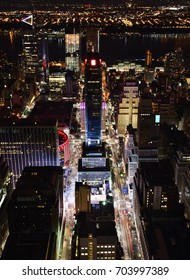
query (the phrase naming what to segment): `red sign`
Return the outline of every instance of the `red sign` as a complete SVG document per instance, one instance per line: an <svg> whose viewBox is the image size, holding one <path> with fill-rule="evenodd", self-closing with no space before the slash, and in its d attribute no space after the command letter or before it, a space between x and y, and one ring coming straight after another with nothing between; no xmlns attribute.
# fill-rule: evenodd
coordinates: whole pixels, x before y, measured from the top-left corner
<svg viewBox="0 0 190 280"><path fill-rule="evenodd" d="M90 63L92 67L93 66L96 66L96 60L95 59L91 59Z"/></svg>

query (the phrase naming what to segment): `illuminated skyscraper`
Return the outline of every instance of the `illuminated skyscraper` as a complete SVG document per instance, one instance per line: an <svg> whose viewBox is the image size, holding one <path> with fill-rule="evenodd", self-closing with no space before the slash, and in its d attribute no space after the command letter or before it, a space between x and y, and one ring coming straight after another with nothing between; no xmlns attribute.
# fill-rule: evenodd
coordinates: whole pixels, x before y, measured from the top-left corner
<svg viewBox="0 0 190 280"><path fill-rule="evenodd" d="M13 186L15 186L15 183L21 174L22 170L27 166L60 166L59 151L59 146L58 131L57 122L54 120L46 120L38 122L26 119L12 121L9 119L5 121L0 121L0 133L1 145L0 154L7 161L13 176Z"/></svg>
<svg viewBox="0 0 190 280"><path fill-rule="evenodd" d="M66 70L71 70L75 72L77 74L79 74L80 70L80 60L79 56L80 44L80 34L78 33L74 33L70 34L65 34L65 66Z"/></svg>
<svg viewBox="0 0 190 280"><path fill-rule="evenodd" d="M86 34L86 46L87 52L95 51L93 52L99 52L99 29L97 28L88 28Z"/></svg>
<svg viewBox="0 0 190 280"><path fill-rule="evenodd" d="M127 127L129 125L133 125L131 126L135 129L137 128L138 118L138 112L139 96L139 92L138 85L136 81L126 81L124 86L123 89L123 94L121 100L119 104L118 121L118 134L124 135L122 134L126 133Z"/></svg>
<svg viewBox="0 0 190 280"><path fill-rule="evenodd" d="M23 46L24 70L26 77L32 77L36 74L39 67L39 61L38 50L37 37L33 30L26 30L28 31L23 34L23 38L22 42Z"/></svg>
<svg viewBox="0 0 190 280"><path fill-rule="evenodd" d="M99 58L99 54L95 52L92 52L88 53L87 58L85 62L85 91L86 113L86 145L89 146L99 146L101 145L102 137L101 132L102 124L101 126L102 118L102 74L101 59Z"/></svg>
<svg viewBox="0 0 190 280"><path fill-rule="evenodd" d="M48 42L48 38L45 34L41 33L40 33L38 37L38 47L40 70L42 76L41 80L45 83L48 84L49 82L49 59Z"/></svg>
<svg viewBox="0 0 190 280"><path fill-rule="evenodd" d="M49 82L49 69L48 64L49 60L48 47L48 38L46 34L42 31L37 31L34 24L34 15L30 15L22 20L23 24L22 33L23 31L22 40L23 51L22 54L22 59L21 63L23 72L23 77L26 83L26 88L29 94L36 94L37 84L39 81L40 85L40 91L47 92L47 86Z"/></svg>

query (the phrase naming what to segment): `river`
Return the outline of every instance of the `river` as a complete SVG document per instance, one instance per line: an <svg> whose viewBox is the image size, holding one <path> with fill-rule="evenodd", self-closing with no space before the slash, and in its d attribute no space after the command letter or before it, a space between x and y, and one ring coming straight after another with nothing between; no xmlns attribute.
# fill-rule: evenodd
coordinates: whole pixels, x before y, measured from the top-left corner
<svg viewBox="0 0 190 280"><path fill-rule="evenodd" d="M190 33L188 34L160 34L146 35L134 34L123 36L124 37L118 36L100 35L100 56L109 64L113 63L117 61L121 61L133 59L144 59L147 48L151 50L153 55L153 59L156 59L168 52L172 52L181 47L184 53L185 64L188 69L190 68ZM20 35L15 34L11 36L7 32L6 34L0 33L0 49L4 51L10 61L16 61L18 55L22 50L22 39ZM49 40L49 56L50 60L60 60L64 61L65 57L65 43L64 39L60 39ZM84 48L85 42L83 37L81 45L81 54L83 60L84 58L85 52Z"/></svg>

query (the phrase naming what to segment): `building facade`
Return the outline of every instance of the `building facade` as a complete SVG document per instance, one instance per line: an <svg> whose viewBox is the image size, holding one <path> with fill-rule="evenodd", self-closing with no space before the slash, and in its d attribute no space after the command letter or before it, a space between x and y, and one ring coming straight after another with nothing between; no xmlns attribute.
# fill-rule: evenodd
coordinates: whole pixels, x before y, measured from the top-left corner
<svg viewBox="0 0 190 280"><path fill-rule="evenodd" d="M86 48L87 52L93 52L91 51L98 52L99 52L99 34L100 30L97 28L88 28L86 32Z"/></svg>
<svg viewBox="0 0 190 280"><path fill-rule="evenodd" d="M118 134L122 135L126 133L127 127L129 125L133 125L131 126L135 129L137 128L138 120L138 113L139 95L139 91L137 82L133 81L128 81L123 88L123 92L121 100L119 104L118 121Z"/></svg>
<svg viewBox="0 0 190 280"><path fill-rule="evenodd" d="M0 124L0 132L1 146L0 153L5 160L7 160L8 164L10 168L10 172L12 173L13 185L14 187L17 180L21 174L24 167L29 166L60 166L59 149L59 143L57 127L57 122L54 120L43 121L39 122L26 119L12 121L11 120L1 121Z"/></svg>
<svg viewBox="0 0 190 280"><path fill-rule="evenodd" d="M141 94L139 102L138 118L137 139L138 152L139 156L139 161L157 161L158 159L158 152L160 124L160 115L158 114L154 114L152 108L152 97L150 93L146 94Z"/></svg>
<svg viewBox="0 0 190 280"><path fill-rule="evenodd" d="M65 66L66 70L70 70L75 72L73 73L79 74L80 70L80 59L79 55L80 47L80 34L73 31L73 33L66 33L65 36Z"/></svg>
<svg viewBox="0 0 190 280"><path fill-rule="evenodd" d="M87 58L85 62L85 85L84 89L85 91L86 113L86 146L100 146L102 139L102 106L102 73L101 60L98 53L92 52L87 54Z"/></svg>

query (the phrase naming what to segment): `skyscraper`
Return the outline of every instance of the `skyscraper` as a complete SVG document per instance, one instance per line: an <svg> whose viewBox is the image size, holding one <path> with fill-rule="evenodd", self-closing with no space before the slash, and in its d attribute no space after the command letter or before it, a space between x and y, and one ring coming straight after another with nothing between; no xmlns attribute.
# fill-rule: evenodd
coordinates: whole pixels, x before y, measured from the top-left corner
<svg viewBox="0 0 190 280"><path fill-rule="evenodd" d="M13 190L10 201L8 207L8 215L9 229L10 233L17 232L26 232L30 233L35 232L55 232L57 235L59 222L59 217L61 216L63 208L63 174L61 166L32 166L30 167L25 167L21 175L16 184L16 188Z"/></svg>
<svg viewBox="0 0 190 280"><path fill-rule="evenodd" d="M92 52L90 51L99 52L99 28L88 28L86 32L86 46L87 52Z"/></svg>
<svg viewBox="0 0 190 280"><path fill-rule="evenodd" d="M86 145L89 146L99 146L101 145L102 137L101 133L102 111L102 76L101 59L99 58L99 54L95 52L89 52L85 61L85 88L86 114Z"/></svg>
<svg viewBox="0 0 190 280"><path fill-rule="evenodd" d="M31 31L26 31L28 32L23 35L23 55L25 63L25 71L26 77L28 76L32 76L36 74L39 66L38 48L37 43L37 39L35 34L32 29Z"/></svg>
<svg viewBox="0 0 190 280"><path fill-rule="evenodd" d="M121 135L125 134L127 130L127 126L130 125L135 129L137 128L138 118L138 112L139 96L139 92L138 85L136 81L126 81L124 86L123 88L123 92L121 100L119 104L118 113L118 134L122 134Z"/></svg>
<svg viewBox="0 0 190 280"><path fill-rule="evenodd" d="M7 162L3 160L2 156L0 156L0 256L2 251L8 234L7 219L7 204L12 190L11 187L10 177L10 173Z"/></svg>
<svg viewBox="0 0 190 280"><path fill-rule="evenodd" d="M74 71L75 74L78 75L80 71L80 60L79 56L80 44L80 35L79 33L75 33L75 29L72 34L71 32L65 34L65 66L66 70L69 70Z"/></svg>
<svg viewBox="0 0 190 280"><path fill-rule="evenodd" d="M139 161L157 161L158 159L158 148L159 141L160 119L160 115L157 115L153 113L152 106L152 98L151 94L141 94L139 102L138 119L137 141L139 153Z"/></svg>
<svg viewBox="0 0 190 280"><path fill-rule="evenodd" d="M59 152L58 147L59 146L58 135L57 120L44 120L39 122L26 119L10 121L12 120L8 119L6 120L0 121L0 132L1 146L0 153L3 157L7 161L13 176L13 186L15 186L15 183L21 174L22 170L27 166L60 166Z"/></svg>
<svg viewBox="0 0 190 280"><path fill-rule="evenodd" d="M23 19L22 20L22 44L23 48L21 66L22 71L23 79L25 79L26 89L29 95L34 94L35 96L37 89L37 84L39 83L41 93L48 93L49 75L49 64L48 41L48 37L45 32L41 30L37 30L35 24L35 17L34 13L29 16Z"/></svg>
<svg viewBox="0 0 190 280"><path fill-rule="evenodd" d="M41 31L38 35L38 47L39 59L39 63L41 75L42 75L41 80L44 84L48 84L49 82L49 58L48 41L48 36L42 32Z"/></svg>
<svg viewBox="0 0 190 280"><path fill-rule="evenodd" d="M63 172L61 166L39 166L33 167L25 167L21 176L17 182L16 187L12 192L7 211L8 213L8 217L9 235L4 248L2 256L2 259L53 259L57 258L58 250L59 246L60 224L63 207Z"/></svg>

